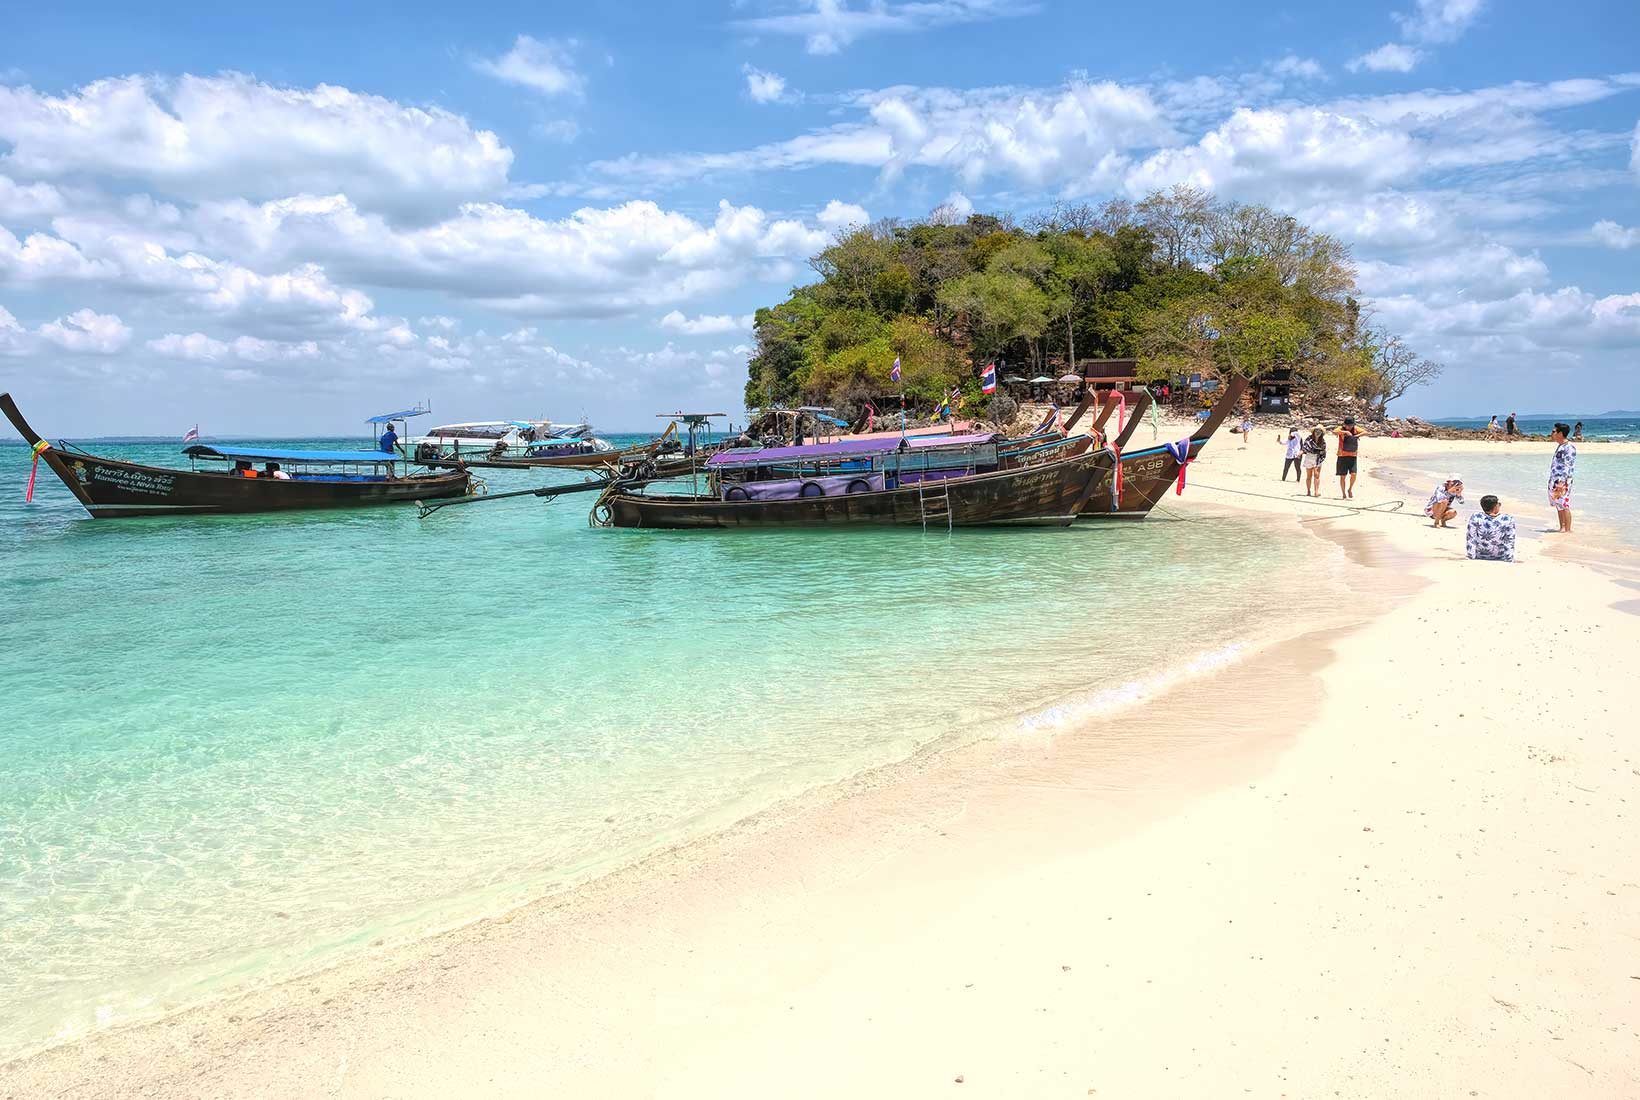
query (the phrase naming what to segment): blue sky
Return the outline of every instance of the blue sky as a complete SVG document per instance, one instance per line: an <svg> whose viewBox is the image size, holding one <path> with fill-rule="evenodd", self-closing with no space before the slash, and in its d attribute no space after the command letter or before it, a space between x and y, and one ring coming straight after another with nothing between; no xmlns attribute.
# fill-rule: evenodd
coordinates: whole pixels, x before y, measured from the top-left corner
<svg viewBox="0 0 1640 1100"><path fill-rule="evenodd" d="M807 278L806 258L840 230L865 219L923 217L937 204L1025 215L1062 197L1095 202L1182 182L1281 207L1350 242L1373 318L1448 367L1442 381L1403 400L1399 411L1436 415L1640 405L1640 5L1417 0L1382 6L1081 5L1007 0L734 0L670 5L316 5L175 7L164 21L110 4L13 10L0 49L0 382L52 434L172 433L196 422L219 433L347 432L371 412L430 397L441 419L586 415L608 430L648 428L659 410L707 406L738 414L751 312Z"/></svg>

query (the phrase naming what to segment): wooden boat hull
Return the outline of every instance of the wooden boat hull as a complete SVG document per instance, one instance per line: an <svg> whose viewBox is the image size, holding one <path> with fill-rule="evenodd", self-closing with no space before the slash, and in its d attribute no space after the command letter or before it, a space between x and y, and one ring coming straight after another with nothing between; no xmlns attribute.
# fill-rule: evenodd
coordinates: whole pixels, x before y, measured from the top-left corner
<svg viewBox="0 0 1640 1100"><path fill-rule="evenodd" d="M780 500L724 500L714 497L617 492L607 495L594 510L594 520L618 527L668 528L672 529L868 525L945 527L1002 524L1068 525L1095 495L1098 482L1109 477L1114 455L1104 449L1052 462L958 478L926 486L913 485L889 490Z"/></svg>
<svg viewBox="0 0 1640 1100"><path fill-rule="evenodd" d="M1129 422L1117 445L1121 452L1122 490L1119 504L1110 485L1096 493L1103 505L1091 504L1077 515L1079 520L1118 519L1143 519L1177 483L1180 463L1164 445L1128 449L1127 444L1139 422L1143 409L1142 405ZM1194 460L1244 395L1248 385L1245 379L1233 376L1206 421L1190 436L1189 459Z"/></svg>
<svg viewBox="0 0 1640 1100"><path fill-rule="evenodd" d="M50 446L40 453L40 461L51 469L95 518L222 513L245 513L371 506L459 496L467 493L472 476L464 471L381 480L339 481L237 477L225 471L221 473L147 466ZM0 394L0 409L31 445L42 441L25 422L8 395Z"/></svg>

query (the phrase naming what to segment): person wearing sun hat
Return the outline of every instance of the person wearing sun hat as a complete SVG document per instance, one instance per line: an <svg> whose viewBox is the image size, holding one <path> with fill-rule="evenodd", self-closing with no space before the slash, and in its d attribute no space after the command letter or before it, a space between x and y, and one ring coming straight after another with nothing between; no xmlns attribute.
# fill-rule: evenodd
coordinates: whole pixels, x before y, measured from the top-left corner
<svg viewBox="0 0 1640 1100"><path fill-rule="evenodd" d="M1424 514L1432 519L1434 528L1443 528L1448 526L1448 522L1457 515L1455 503L1463 503L1463 482L1460 477L1451 476L1435 488L1424 508Z"/></svg>

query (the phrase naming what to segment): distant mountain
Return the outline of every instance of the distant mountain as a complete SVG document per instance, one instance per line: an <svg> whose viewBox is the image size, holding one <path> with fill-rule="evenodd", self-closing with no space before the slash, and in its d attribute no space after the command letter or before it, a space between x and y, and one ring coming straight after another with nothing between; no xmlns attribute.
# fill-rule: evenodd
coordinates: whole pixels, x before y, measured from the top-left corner
<svg viewBox="0 0 1640 1100"><path fill-rule="evenodd" d="M1601 413L1591 419L1640 419L1640 410L1615 410Z"/></svg>

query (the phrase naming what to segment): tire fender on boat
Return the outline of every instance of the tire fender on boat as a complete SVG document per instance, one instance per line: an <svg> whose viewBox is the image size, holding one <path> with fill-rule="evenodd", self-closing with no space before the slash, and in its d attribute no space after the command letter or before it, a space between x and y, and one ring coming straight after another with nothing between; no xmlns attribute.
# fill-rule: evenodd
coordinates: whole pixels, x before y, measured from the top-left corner
<svg viewBox="0 0 1640 1100"><path fill-rule="evenodd" d="M847 485L845 492L849 494L867 492L871 492L871 486L868 480L861 478L856 478Z"/></svg>
<svg viewBox="0 0 1640 1100"><path fill-rule="evenodd" d="M825 489L818 483L813 481L806 481L801 487L799 491L799 497L808 497L825 496Z"/></svg>

